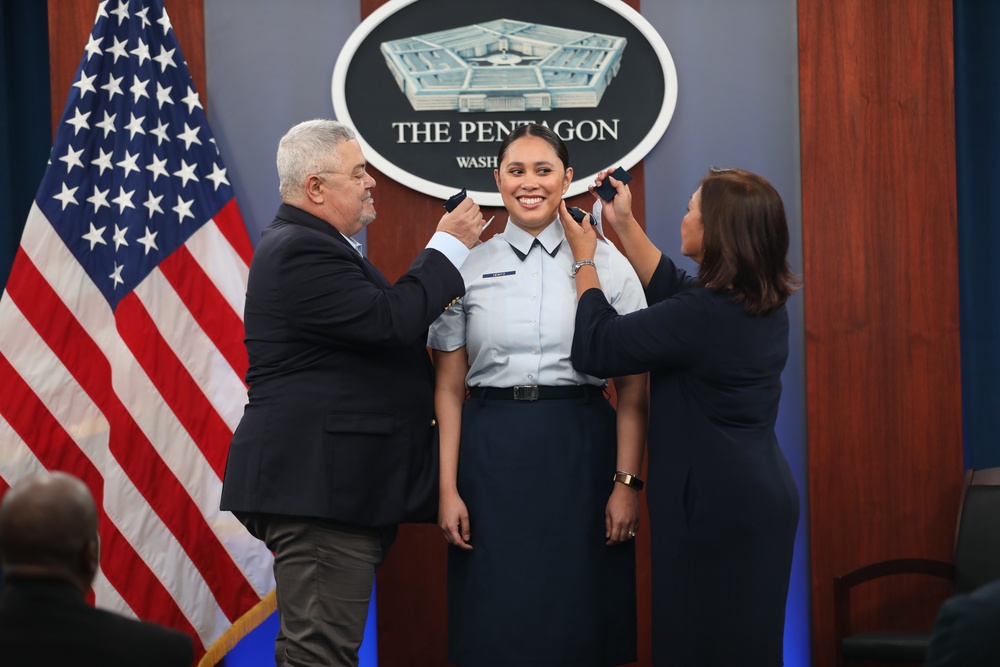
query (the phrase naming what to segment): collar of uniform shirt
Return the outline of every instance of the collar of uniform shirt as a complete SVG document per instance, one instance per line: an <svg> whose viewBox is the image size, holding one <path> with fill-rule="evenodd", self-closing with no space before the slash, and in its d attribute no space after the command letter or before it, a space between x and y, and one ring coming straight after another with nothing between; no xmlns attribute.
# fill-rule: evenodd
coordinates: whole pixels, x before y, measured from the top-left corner
<svg viewBox="0 0 1000 667"><path fill-rule="evenodd" d="M565 238L565 233L558 221L551 223L535 237L508 220L507 224L501 235L508 242L519 258L523 261L528 255L536 242L551 256L555 256L561 244Z"/></svg>

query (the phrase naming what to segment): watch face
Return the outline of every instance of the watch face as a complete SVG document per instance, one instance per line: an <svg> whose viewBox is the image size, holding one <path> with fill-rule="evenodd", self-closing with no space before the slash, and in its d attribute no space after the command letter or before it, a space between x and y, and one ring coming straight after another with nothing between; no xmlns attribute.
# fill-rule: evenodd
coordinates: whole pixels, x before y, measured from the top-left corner
<svg viewBox="0 0 1000 667"><path fill-rule="evenodd" d="M644 485L644 482L636 476L629 473L619 472L614 476L615 481L638 490L642 489Z"/></svg>

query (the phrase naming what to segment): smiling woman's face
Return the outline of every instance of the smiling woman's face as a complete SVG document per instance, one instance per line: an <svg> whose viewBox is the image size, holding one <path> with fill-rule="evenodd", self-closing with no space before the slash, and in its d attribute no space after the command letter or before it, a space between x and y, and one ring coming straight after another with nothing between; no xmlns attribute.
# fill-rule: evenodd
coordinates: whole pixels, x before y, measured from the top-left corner
<svg viewBox="0 0 1000 667"><path fill-rule="evenodd" d="M499 167L494 173L497 186L512 223L535 236L556 218L559 204L572 179L573 168L566 168L551 145L542 138L528 135L515 140L508 148Z"/></svg>

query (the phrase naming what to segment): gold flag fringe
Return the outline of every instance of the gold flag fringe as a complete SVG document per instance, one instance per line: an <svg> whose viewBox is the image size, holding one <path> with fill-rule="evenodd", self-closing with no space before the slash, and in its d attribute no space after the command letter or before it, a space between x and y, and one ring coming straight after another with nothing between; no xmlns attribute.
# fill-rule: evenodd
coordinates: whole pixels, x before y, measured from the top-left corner
<svg viewBox="0 0 1000 667"><path fill-rule="evenodd" d="M198 667L214 667L245 637L268 618L276 609L276 594L273 589L257 604L238 619L209 647L206 653L198 663Z"/></svg>

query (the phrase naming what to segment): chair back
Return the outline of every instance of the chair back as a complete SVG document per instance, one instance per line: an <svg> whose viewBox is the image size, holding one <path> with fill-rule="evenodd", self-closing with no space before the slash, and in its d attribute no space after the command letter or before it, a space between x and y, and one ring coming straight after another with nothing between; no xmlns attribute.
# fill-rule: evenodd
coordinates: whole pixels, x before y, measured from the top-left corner
<svg viewBox="0 0 1000 667"><path fill-rule="evenodd" d="M1000 468L967 471L956 536L954 585L956 593L966 593L1000 578Z"/></svg>

